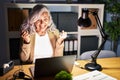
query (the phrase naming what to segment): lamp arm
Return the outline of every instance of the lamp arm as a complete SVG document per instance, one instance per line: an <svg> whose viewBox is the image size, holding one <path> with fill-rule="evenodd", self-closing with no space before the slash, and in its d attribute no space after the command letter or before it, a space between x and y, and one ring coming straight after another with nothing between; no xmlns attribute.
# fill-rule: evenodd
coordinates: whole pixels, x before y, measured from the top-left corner
<svg viewBox="0 0 120 80"><path fill-rule="evenodd" d="M96 21L101 35L104 40L105 38L106 40L107 36L104 29L103 28L98 15L97 11L91 13L94 15Z"/></svg>
<svg viewBox="0 0 120 80"><path fill-rule="evenodd" d="M93 61L91 62L96 64L96 60L98 56L104 45L106 41L105 39L100 46L91 56L92 60Z"/></svg>
<svg viewBox="0 0 120 80"><path fill-rule="evenodd" d="M92 61L93 63L98 64L96 62L96 58L97 58L104 45L106 41L108 36L106 35L104 30L102 26L99 18L97 12L93 12L93 14L95 17L99 30L102 37L102 43L98 49L94 52L95 53L91 55Z"/></svg>

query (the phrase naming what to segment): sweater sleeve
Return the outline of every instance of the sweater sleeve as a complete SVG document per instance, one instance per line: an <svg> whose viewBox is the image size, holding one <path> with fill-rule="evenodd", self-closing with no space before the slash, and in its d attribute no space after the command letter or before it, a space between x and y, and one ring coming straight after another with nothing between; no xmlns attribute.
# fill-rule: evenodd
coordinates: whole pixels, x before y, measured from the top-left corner
<svg viewBox="0 0 120 80"><path fill-rule="evenodd" d="M64 41L61 43L58 42L59 37L60 39L60 34L58 30L57 29L54 33L56 37L56 42L55 46L56 44L55 51L55 55L53 56L63 56L64 43Z"/></svg>
<svg viewBox="0 0 120 80"><path fill-rule="evenodd" d="M20 57L23 62L25 62L29 59L30 53L30 43L28 44L23 43L23 45L21 47Z"/></svg>
<svg viewBox="0 0 120 80"><path fill-rule="evenodd" d="M34 36L31 36L31 38L30 43L24 43L24 41L22 41L21 46L20 57L21 61L26 63L26 62L30 63L28 62L32 62L32 58L30 58L34 56L31 56L33 52L32 51L33 42L32 37Z"/></svg>

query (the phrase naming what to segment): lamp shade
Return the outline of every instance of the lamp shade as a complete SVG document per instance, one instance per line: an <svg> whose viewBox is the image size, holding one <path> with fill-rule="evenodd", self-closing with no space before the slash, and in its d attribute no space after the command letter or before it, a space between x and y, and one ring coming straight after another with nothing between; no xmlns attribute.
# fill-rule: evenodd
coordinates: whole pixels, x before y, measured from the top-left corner
<svg viewBox="0 0 120 80"><path fill-rule="evenodd" d="M82 11L82 15L78 20L78 25L81 27L89 27L91 25L91 21L89 17L88 16L89 12L87 8L83 8Z"/></svg>

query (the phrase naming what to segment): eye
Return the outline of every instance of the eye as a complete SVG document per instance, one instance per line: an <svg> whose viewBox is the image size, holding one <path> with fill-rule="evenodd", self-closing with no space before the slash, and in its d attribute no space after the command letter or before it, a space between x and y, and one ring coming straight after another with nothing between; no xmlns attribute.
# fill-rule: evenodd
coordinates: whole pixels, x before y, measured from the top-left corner
<svg viewBox="0 0 120 80"><path fill-rule="evenodd" d="M47 22L48 20L47 16L46 18L45 16L44 21Z"/></svg>
<svg viewBox="0 0 120 80"><path fill-rule="evenodd" d="M35 24L41 24L43 21L39 19L39 20L36 21Z"/></svg>

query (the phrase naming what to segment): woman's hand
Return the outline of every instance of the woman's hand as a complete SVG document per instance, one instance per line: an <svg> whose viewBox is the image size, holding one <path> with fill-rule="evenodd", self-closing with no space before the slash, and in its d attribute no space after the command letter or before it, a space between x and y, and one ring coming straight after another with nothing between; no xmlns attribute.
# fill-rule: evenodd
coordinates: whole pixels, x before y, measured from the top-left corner
<svg viewBox="0 0 120 80"><path fill-rule="evenodd" d="M60 38L58 39L58 43L61 44L67 36L67 32L64 32L64 29L60 35Z"/></svg>
<svg viewBox="0 0 120 80"><path fill-rule="evenodd" d="M22 32L21 36L24 42L26 43L30 43L30 35L28 31L22 31Z"/></svg>
<svg viewBox="0 0 120 80"><path fill-rule="evenodd" d="M64 32L64 29L60 35L60 38L64 40L67 36L67 32Z"/></svg>

